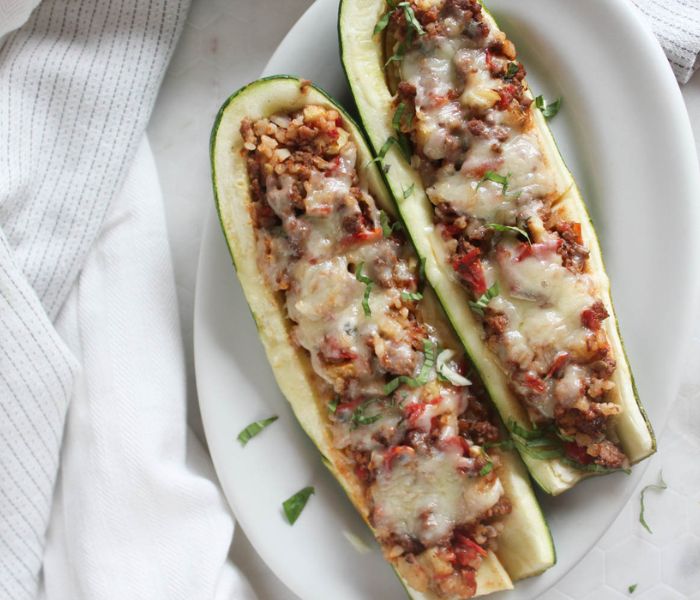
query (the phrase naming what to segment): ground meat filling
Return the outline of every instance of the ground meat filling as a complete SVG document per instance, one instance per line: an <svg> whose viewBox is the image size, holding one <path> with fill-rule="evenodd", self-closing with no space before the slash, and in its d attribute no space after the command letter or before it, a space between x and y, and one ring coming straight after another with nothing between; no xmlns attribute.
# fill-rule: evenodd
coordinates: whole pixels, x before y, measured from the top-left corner
<svg viewBox="0 0 700 600"><path fill-rule="evenodd" d="M421 175L455 279L469 292L474 302L483 301L476 315L484 327L484 337L508 375L512 390L527 408L533 427L546 431L559 444L563 457L577 467L611 469L628 467L627 458L617 442L612 420L621 408L608 400L616 364L602 323L609 315L600 299L588 265L589 251L582 238L581 225L562 214L557 202L567 190L560 189L548 165L533 120L534 105L526 93L525 70L516 59L515 48L502 32L490 28L477 0L410 0L406 7L392 10L386 33L387 79L396 90L394 125L412 152L411 164Z"/></svg>
<svg viewBox="0 0 700 600"><path fill-rule="evenodd" d="M425 318L418 261L399 224L379 211L358 174L357 149L336 110L310 105L297 112L242 122L241 128L252 202L250 211L257 242L257 261L268 285L279 293L292 323L292 342L308 352L319 383L334 398L327 407L330 436L367 498L368 516L387 555L412 587L446 598L468 598L476 593L476 571L489 550L494 550L503 519L512 509L498 476L501 469L497 450L485 451L486 444L498 444L501 434L492 414L483 402L484 392L475 379L473 383L466 377L468 369L454 342Z"/></svg>

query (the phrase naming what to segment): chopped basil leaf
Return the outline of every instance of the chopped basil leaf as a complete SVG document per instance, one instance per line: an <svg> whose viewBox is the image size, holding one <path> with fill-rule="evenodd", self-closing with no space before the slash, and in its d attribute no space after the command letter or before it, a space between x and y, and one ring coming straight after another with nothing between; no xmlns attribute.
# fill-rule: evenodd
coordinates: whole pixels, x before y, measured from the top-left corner
<svg viewBox="0 0 700 600"><path fill-rule="evenodd" d="M518 436L526 440L530 440L537 439L542 437L543 431L538 429L529 430L519 425L514 419L510 419L508 425L510 430L513 434Z"/></svg>
<svg viewBox="0 0 700 600"><path fill-rule="evenodd" d="M479 472L479 476L484 476L490 473L493 469L493 463L490 461L484 465Z"/></svg>
<svg viewBox="0 0 700 600"><path fill-rule="evenodd" d="M376 399L370 399L357 406L351 415L352 429L362 425L369 425L379 420L383 416L380 414L373 415L371 416L365 415L364 411L370 404L376 401Z"/></svg>
<svg viewBox="0 0 700 600"><path fill-rule="evenodd" d="M365 290L363 296L362 304L364 313L367 317L371 316L371 309L369 304L369 300L371 292L374 282L370 278L366 276L362 273L364 266L364 262L360 262L358 266L356 272L356 279L362 283L366 284Z"/></svg>
<svg viewBox="0 0 700 600"><path fill-rule="evenodd" d="M543 115L546 119L550 119L554 117L559 111L561 107L562 101L561 97L549 104L546 101L542 95L539 95L535 100L536 107L541 111Z"/></svg>
<svg viewBox="0 0 700 600"><path fill-rule="evenodd" d="M511 450L515 448L515 443L510 439L506 439L498 442L487 442L484 446L485 449L494 448L498 448L504 450Z"/></svg>
<svg viewBox="0 0 700 600"><path fill-rule="evenodd" d="M238 434L237 438L244 447L251 439L257 435L264 429L278 419L278 416L273 416L266 419L254 422L249 425Z"/></svg>
<svg viewBox="0 0 700 600"><path fill-rule="evenodd" d="M620 471L631 475L631 470L627 468L608 468L594 463L588 464L584 464L570 458L563 456L561 459L562 462L579 470L587 472L602 473L611 473Z"/></svg>
<svg viewBox="0 0 700 600"><path fill-rule="evenodd" d="M638 584L637 585L636 583L629 586L628 587L628 591L630 594L634 593L636 589Z"/></svg>
<svg viewBox="0 0 700 600"><path fill-rule="evenodd" d="M338 396L335 396L328 404L327 406L328 410L331 414L335 414L340 400Z"/></svg>
<svg viewBox="0 0 700 600"><path fill-rule="evenodd" d="M398 104L398 105L392 119L392 126L395 131L400 132L401 120L402 116L406 109L406 105L402 102Z"/></svg>
<svg viewBox="0 0 700 600"><path fill-rule="evenodd" d="M406 384L413 388L426 384L434 366L436 345L428 339L423 340L424 352L424 360L419 373L417 377L410 377L403 375L396 377L388 382L384 388L384 395L391 395L401 384Z"/></svg>
<svg viewBox="0 0 700 600"><path fill-rule="evenodd" d="M507 191L509 183L508 180L509 175L504 176L497 173L493 171L487 171L483 176L477 185L477 189L487 181L491 181L498 184L502 186L502 193L505 195Z"/></svg>
<svg viewBox="0 0 700 600"><path fill-rule="evenodd" d="M407 162L410 162L411 156L411 149L410 142L408 136L401 132L397 132L397 141L399 148Z"/></svg>
<svg viewBox="0 0 700 600"><path fill-rule="evenodd" d="M401 298L408 301L414 301L416 302L422 300L423 296L420 292L414 292L402 291L401 294Z"/></svg>
<svg viewBox="0 0 700 600"><path fill-rule="evenodd" d="M390 136L381 147L376 157L370 160L368 164L375 162L382 164L384 159L390 148L394 144L398 146L401 152L407 160L410 160L410 147L408 144L408 140L405 135L399 133L399 137Z"/></svg>
<svg viewBox="0 0 700 600"><path fill-rule="evenodd" d="M383 31L388 25L389 21L394 9L393 9L386 12L379 20L375 26L373 32L373 36Z"/></svg>
<svg viewBox="0 0 700 600"><path fill-rule="evenodd" d="M656 490L660 491L664 490L668 487L663 478L662 470L659 474L659 482L656 484L651 484L644 487L640 494L640 510L639 521L646 530L651 534L653 533L645 519L645 501L644 503L645 493L649 490Z"/></svg>
<svg viewBox="0 0 700 600"><path fill-rule="evenodd" d="M388 217L386 213L382 210L379 211L380 222L382 230L384 237L390 237L393 231L393 227L389 223Z"/></svg>
<svg viewBox="0 0 700 600"><path fill-rule="evenodd" d="M415 183L413 183L406 189L402 189L403 194L403 198L404 200L411 196L414 191L415 187Z"/></svg>
<svg viewBox="0 0 700 600"><path fill-rule="evenodd" d="M494 283L490 288L475 301L470 301L469 304L470 307L473 311L482 316L484 315L484 310L487 306L490 300L495 297L499 295L499 288L498 283Z"/></svg>
<svg viewBox="0 0 700 600"><path fill-rule="evenodd" d="M515 62L509 62L507 68L506 74L505 75L505 79L511 79L518 73L519 69L519 65Z"/></svg>
<svg viewBox="0 0 700 600"><path fill-rule="evenodd" d="M402 2L397 5L397 7L403 7L405 17L408 25L414 31L420 36L425 34L425 31L416 17L414 11L409 2Z"/></svg>
<svg viewBox="0 0 700 600"><path fill-rule="evenodd" d="M512 232L522 236L527 240L528 244L532 245L532 243L528 232L518 227L511 226L494 223L488 223L487 227L500 232Z"/></svg>
<svg viewBox="0 0 700 600"><path fill-rule="evenodd" d="M304 488L283 502L283 510L290 525L294 524L303 510L310 496L315 493L315 488L310 486Z"/></svg>

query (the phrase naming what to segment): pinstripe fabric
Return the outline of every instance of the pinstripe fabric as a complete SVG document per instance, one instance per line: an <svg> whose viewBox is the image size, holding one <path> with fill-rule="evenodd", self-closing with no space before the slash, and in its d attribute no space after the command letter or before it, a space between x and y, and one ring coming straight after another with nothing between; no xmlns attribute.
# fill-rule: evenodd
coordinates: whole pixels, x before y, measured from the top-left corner
<svg viewBox="0 0 700 600"><path fill-rule="evenodd" d="M698 66L698 55L700 55L700 0L631 0L648 20L655 34L662 46L680 84L686 84Z"/></svg>
<svg viewBox="0 0 700 600"><path fill-rule="evenodd" d="M145 127L164 71L185 17L188 0L44 0L21 29L6 37L0 50L0 230L0 598L33 598L36 592L48 515L57 471L67 403L78 366L51 325L72 286L124 176Z"/></svg>

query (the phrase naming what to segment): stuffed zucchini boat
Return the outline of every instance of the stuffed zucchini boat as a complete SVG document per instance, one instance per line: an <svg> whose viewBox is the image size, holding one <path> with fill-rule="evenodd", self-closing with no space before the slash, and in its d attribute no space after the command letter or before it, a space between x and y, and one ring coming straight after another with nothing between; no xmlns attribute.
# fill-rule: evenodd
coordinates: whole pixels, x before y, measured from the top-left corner
<svg viewBox="0 0 700 600"><path fill-rule="evenodd" d="M418 251L427 257L426 272L536 482L549 494L560 494L588 475L626 469L656 451L653 432L639 400L617 326L600 248L580 193L562 159L542 114L553 112L539 98L536 104L527 86L523 65L517 61L515 47L477 0L341 0L339 30L343 66L364 125L399 210Z"/></svg>
<svg viewBox="0 0 700 600"><path fill-rule="evenodd" d="M326 463L376 537L385 556L414 598L461 599L513 587L511 581L540 573L555 562L550 534L518 454L503 444L501 423L490 409L477 380L470 381L460 345L431 290L421 285L421 261L393 213L393 204L366 143L348 115L320 90L295 78L280 76L255 81L229 98L220 110L212 131L211 154L214 189L218 211L231 256L279 386L300 423L320 451Z"/></svg>

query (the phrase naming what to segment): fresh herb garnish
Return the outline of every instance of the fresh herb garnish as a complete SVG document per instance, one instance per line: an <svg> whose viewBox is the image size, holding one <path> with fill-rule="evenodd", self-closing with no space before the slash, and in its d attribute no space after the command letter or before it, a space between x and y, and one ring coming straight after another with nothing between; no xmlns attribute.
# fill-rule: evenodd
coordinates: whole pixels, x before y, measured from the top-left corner
<svg viewBox="0 0 700 600"><path fill-rule="evenodd" d="M628 586L628 591L630 594L634 593L636 589L638 584L635 583Z"/></svg>
<svg viewBox="0 0 700 600"><path fill-rule="evenodd" d="M411 196L413 194L415 187L415 183L413 183L406 189L402 189L403 198L404 200Z"/></svg>
<svg viewBox="0 0 700 600"><path fill-rule="evenodd" d="M475 301L470 301L469 304L470 307L473 311L482 316L484 315L484 310L487 306L490 300L500 294L498 283L496 282L483 294Z"/></svg>
<svg viewBox="0 0 700 600"><path fill-rule="evenodd" d="M496 223L488 223L487 227L500 232L511 232L524 237L527 240L528 244L532 245L531 239L527 231L518 227L498 224Z"/></svg>
<svg viewBox="0 0 700 600"><path fill-rule="evenodd" d="M254 422L249 425L240 432L237 437L240 443L244 446L254 437L260 433L264 429L278 419L278 416L273 416L266 419Z"/></svg>
<svg viewBox="0 0 700 600"><path fill-rule="evenodd" d="M327 406L328 410L331 414L335 414L340 400L338 396L335 396L328 404Z"/></svg>
<svg viewBox="0 0 700 600"><path fill-rule="evenodd" d="M504 450L511 450L515 448L515 443L510 439L506 439L496 442L488 442L482 446L486 449L494 448L498 448Z"/></svg>
<svg viewBox="0 0 700 600"><path fill-rule="evenodd" d="M508 178L510 174L505 176L497 173L493 171L487 171L483 176L477 185L477 189L483 185L486 181L491 181L498 184L502 186L502 192L505 196L509 185Z"/></svg>
<svg viewBox="0 0 700 600"><path fill-rule="evenodd" d="M388 382L384 387L384 395L391 395L401 384L406 384L413 388L418 387L427 383L435 362L435 356L436 344L427 339L423 340L424 352L424 360L419 373L416 377L410 377L403 375L396 377Z"/></svg>
<svg viewBox="0 0 700 600"><path fill-rule="evenodd" d="M406 104L402 102L398 104L398 105L394 113L392 120L392 126L395 131L400 131L401 123L402 116L406 109Z"/></svg>
<svg viewBox="0 0 700 600"><path fill-rule="evenodd" d="M535 102L537 108L541 111L543 115L546 119L550 119L557 115L561 107L562 101L561 97L553 102L548 104L542 95L536 97Z"/></svg>
<svg viewBox="0 0 700 600"><path fill-rule="evenodd" d="M373 36L383 31L388 25L390 18L392 14L396 9L396 5L391 0L387 0L387 4L388 4L390 8L379 20L375 26L373 32Z"/></svg>
<svg viewBox="0 0 700 600"><path fill-rule="evenodd" d="M409 2L400 2L397 6L397 8L403 8L405 17L408 25L410 29L420 36L424 35L425 31L420 23L417 19L414 11Z"/></svg>
<svg viewBox="0 0 700 600"><path fill-rule="evenodd" d="M453 350L446 349L438 354L436 361L436 370L440 378L456 386L467 386L471 384L469 380L453 369L448 366L447 362L451 360L455 353Z"/></svg>
<svg viewBox="0 0 700 600"><path fill-rule="evenodd" d="M383 166L386 172L388 170L386 166L384 166L383 162L388 152L392 145L397 145L404 156L406 160L410 160L410 149L407 138L402 134L398 137L390 136L381 147L376 157L369 161L368 165L373 162L377 162Z"/></svg>
<svg viewBox="0 0 700 600"><path fill-rule="evenodd" d="M310 496L315 493L314 487L310 486L304 488L283 502L283 510L290 525L294 524L303 510Z"/></svg>
<svg viewBox="0 0 700 600"><path fill-rule="evenodd" d="M371 404L377 400L375 399L370 399L365 401L355 408L352 414L351 419L353 429L363 425L369 425L379 420L383 416L380 414L372 415L370 416L365 414L365 409Z"/></svg>
<svg viewBox="0 0 700 600"><path fill-rule="evenodd" d="M640 510L639 521L646 530L651 534L654 534L645 519L645 493L649 490L656 490L660 491L664 490L668 487L663 478L662 470L659 473L659 480L657 484L651 484L644 487L640 494Z"/></svg>
<svg viewBox="0 0 700 600"><path fill-rule="evenodd" d="M382 209L379 212L380 223L382 231L384 237L390 237L393 231L393 227L389 224L389 220L387 215Z"/></svg>
<svg viewBox="0 0 700 600"><path fill-rule="evenodd" d="M369 304L369 300L371 292L374 282L368 277L363 274L364 262L360 262L358 266L355 275L357 280L366 285L365 290L363 296L362 304L365 316L371 316L371 309Z"/></svg>
<svg viewBox="0 0 700 600"><path fill-rule="evenodd" d="M484 476L490 473L493 469L493 462L489 461L480 469L479 474L480 476Z"/></svg>
<svg viewBox="0 0 700 600"><path fill-rule="evenodd" d="M401 292L401 298L404 300L410 301L414 301L416 302L422 300L423 296L420 292L409 292L405 290Z"/></svg>
<svg viewBox="0 0 700 600"><path fill-rule="evenodd" d="M519 69L519 65L515 62L509 62L507 68L506 73L504 78L508 80L511 79L518 73Z"/></svg>

